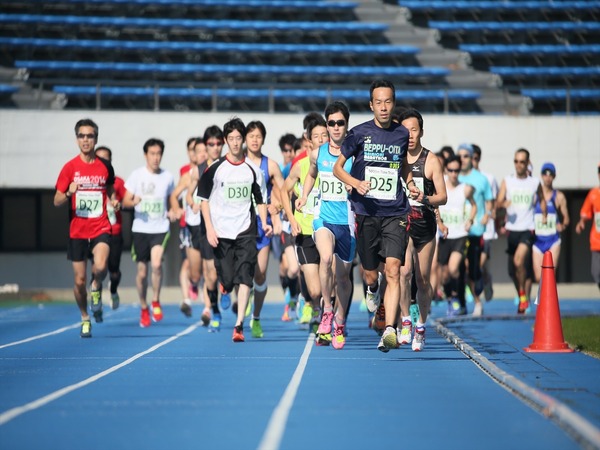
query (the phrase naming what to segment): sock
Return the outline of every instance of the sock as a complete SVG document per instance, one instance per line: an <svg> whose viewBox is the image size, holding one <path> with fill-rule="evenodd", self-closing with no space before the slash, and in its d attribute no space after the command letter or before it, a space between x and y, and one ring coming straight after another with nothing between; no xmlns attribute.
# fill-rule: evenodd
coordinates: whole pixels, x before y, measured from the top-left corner
<svg viewBox="0 0 600 450"><path fill-rule="evenodd" d="M368 285L367 288L370 293L372 293L372 294L377 292L379 288L379 281L377 280L375 284L371 285Z"/></svg>
<svg viewBox="0 0 600 450"><path fill-rule="evenodd" d="M402 322L407 321L411 322L409 321L411 321L411 317L410 315L408 316L402 316Z"/></svg>
<svg viewBox="0 0 600 450"><path fill-rule="evenodd" d="M207 290L211 306L212 312L215 313L220 313L218 303L218 291L217 289L211 290L209 289Z"/></svg>
<svg viewBox="0 0 600 450"><path fill-rule="evenodd" d="M255 317L253 314L252 320L256 321L260 321L260 317Z"/></svg>
<svg viewBox="0 0 600 450"><path fill-rule="evenodd" d="M324 307L323 310L325 312L333 312L333 307Z"/></svg>

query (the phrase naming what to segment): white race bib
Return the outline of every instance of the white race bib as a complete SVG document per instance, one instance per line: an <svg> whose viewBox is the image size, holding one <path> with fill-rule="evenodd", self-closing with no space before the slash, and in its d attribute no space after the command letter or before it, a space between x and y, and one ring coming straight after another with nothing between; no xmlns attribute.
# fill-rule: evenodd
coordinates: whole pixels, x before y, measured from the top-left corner
<svg viewBox="0 0 600 450"><path fill-rule="evenodd" d="M532 205L534 193L529 190L523 189L514 189L511 194L511 203L515 208L522 209L528 209Z"/></svg>
<svg viewBox="0 0 600 450"><path fill-rule="evenodd" d="M594 220L595 226L597 232L600 232L600 212L596 212L594 216Z"/></svg>
<svg viewBox="0 0 600 450"><path fill-rule="evenodd" d="M106 206L109 221L111 225L115 225L117 222L117 218L114 207L112 205L109 201Z"/></svg>
<svg viewBox="0 0 600 450"><path fill-rule="evenodd" d="M76 191L75 196L75 209L77 217L88 218L97 218L101 216L103 211L103 196L101 191Z"/></svg>
<svg viewBox="0 0 600 450"><path fill-rule="evenodd" d="M231 203L247 202L251 197L251 188L252 184L248 182L240 182L230 181L224 183L224 197L226 202Z"/></svg>
<svg viewBox="0 0 600 450"><path fill-rule="evenodd" d="M543 214L539 213L534 214L535 228L535 234L538 236L552 236L556 234L557 230L556 231L557 215L554 213L548 213L547 216L546 224L543 224Z"/></svg>
<svg viewBox="0 0 600 450"><path fill-rule="evenodd" d="M443 223L448 227L459 226L464 223L464 211L457 209L449 209L443 208L445 209L440 209L440 213Z"/></svg>
<svg viewBox="0 0 600 450"><path fill-rule="evenodd" d="M319 184L321 199L327 201L338 202L347 201L347 192L344 183L333 175L333 173L327 172L321 172L320 175L320 186Z"/></svg>
<svg viewBox="0 0 600 450"><path fill-rule="evenodd" d="M370 191L364 196L368 198L373 198L381 200L395 200L398 187L398 170L394 169L379 167L371 167L367 166L365 169L365 180L370 182Z"/></svg>
<svg viewBox="0 0 600 450"><path fill-rule="evenodd" d="M164 205L165 201L163 198L147 197L143 197L140 206L140 212L148 214L149 219L154 220L163 218L165 214L165 210Z"/></svg>

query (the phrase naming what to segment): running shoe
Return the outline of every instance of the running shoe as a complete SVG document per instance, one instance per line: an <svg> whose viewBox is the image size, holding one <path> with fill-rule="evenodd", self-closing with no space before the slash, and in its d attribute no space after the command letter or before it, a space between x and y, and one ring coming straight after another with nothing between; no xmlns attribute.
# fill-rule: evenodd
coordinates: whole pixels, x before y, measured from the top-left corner
<svg viewBox="0 0 600 450"><path fill-rule="evenodd" d="M469 286L466 286L465 289L465 299L467 303L470 303L474 301L474 297Z"/></svg>
<svg viewBox="0 0 600 450"><path fill-rule="evenodd" d="M309 324L311 321L313 314L313 312L312 305L308 303L304 305L302 309L302 313L299 319L299 323L304 325L305 324Z"/></svg>
<svg viewBox="0 0 600 450"><path fill-rule="evenodd" d="M162 320L163 318L163 314L160 302L159 300L155 300L157 301L152 301L152 319L154 322L158 322Z"/></svg>
<svg viewBox="0 0 600 450"><path fill-rule="evenodd" d="M102 299L102 288L98 289L94 289L92 288L90 292L91 302L91 310L93 313L94 318L96 323L100 323L103 322Z"/></svg>
<svg viewBox="0 0 600 450"><path fill-rule="evenodd" d="M234 327L233 334L232 338L233 342L244 342L245 340L243 332L243 329L242 325L240 325Z"/></svg>
<svg viewBox="0 0 600 450"><path fill-rule="evenodd" d="M526 314L528 311L530 306L528 298L524 295L521 295L519 299L518 310L518 314Z"/></svg>
<svg viewBox="0 0 600 450"><path fill-rule="evenodd" d="M90 320L83 320L81 324L80 337L85 338L90 338L92 337L91 328L92 330L92 325Z"/></svg>
<svg viewBox="0 0 600 450"><path fill-rule="evenodd" d="M150 312L148 308L144 309L141 309L140 327L145 328L150 326L151 325Z"/></svg>
<svg viewBox="0 0 600 450"><path fill-rule="evenodd" d="M321 334L317 333L315 342L317 346L328 346L331 344L332 340L332 335L331 333Z"/></svg>
<svg viewBox="0 0 600 450"><path fill-rule="evenodd" d="M378 278L378 288L376 292L371 292L370 287L367 287L367 290L365 298L367 309L371 312L375 312L380 304L380 292L381 282L383 277L381 273L379 273Z"/></svg>
<svg viewBox="0 0 600 450"><path fill-rule="evenodd" d="M416 327L414 337L412 343L412 350L415 351L421 351L423 348L425 344L425 332L426 330L424 326L422 327Z"/></svg>
<svg viewBox="0 0 600 450"><path fill-rule="evenodd" d="M311 320L309 324L309 333L315 334L316 336L320 322L320 317L321 311L319 310L314 310L313 308L312 316Z"/></svg>
<svg viewBox="0 0 600 450"><path fill-rule="evenodd" d="M201 318L202 326L208 326L210 322L211 318L211 312L209 308L207 307L205 307L202 313Z"/></svg>
<svg viewBox="0 0 600 450"><path fill-rule="evenodd" d="M371 328L380 336L382 335L385 329L385 308L383 303L381 303L374 314L372 319Z"/></svg>
<svg viewBox="0 0 600 450"><path fill-rule="evenodd" d="M115 310L119 308L120 304L120 298L118 293L113 293L115 294L111 294L111 306L112 310Z"/></svg>
<svg viewBox="0 0 600 450"><path fill-rule="evenodd" d="M213 316L213 317L208 326L208 332L218 332L220 331L221 321L221 314L216 312Z"/></svg>
<svg viewBox="0 0 600 450"><path fill-rule="evenodd" d="M317 331L317 334L322 335L331 334L332 329L333 313L334 312L323 312L323 313L319 327Z"/></svg>
<svg viewBox="0 0 600 450"><path fill-rule="evenodd" d="M230 293L225 293L223 292L222 291L220 300L222 309L225 310L229 309L229 308L231 305L231 297Z"/></svg>
<svg viewBox="0 0 600 450"><path fill-rule="evenodd" d="M262 327L259 319L251 319L250 324L252 337L257 338L262 338L264 335Z"/></svg>
<svg viewBox="0 0 600 450"><path fill-rule="evenodd" d="M488 279L484 286L484 290L483 291L485 300L490 302L493 298L494 294L491 275L488 275Z"/></svg>
<svg viewBox="0 0 600 450"><path fill-rule="evenodd" d="M383 352L387 352L391 349L395 349L398 348L398 345L396 329L390 326L387 326L382 336L379 344L378 349Z"/></svg>
<svg viewBox="0 0 600 450"><path fill-rule="evenodd" d="M477 303L475 303L473 311L472 316L477 317L482 316L483 314L483 306L481 302Z"/></svg>
<svg viewBox="0 0 600 450"><path fill-rule="evenodd" d="M360 303L359 306L359 311L362 312L366 312L368 311L366 303L366 300L363 298Z"/></svg>
<svg viewBox="0 0 600 450"><path fill-rule="evenodd" d="M292 321L292 319L289 314L289 306L287 303L284 307L284 311L282 316L281 319L282 321L287 322Z"/></svg>
<svg viewBox="0 0 600 450"><path fill-rule="evenodd" d="M196 301L198 298L198 286L190 282L189 286L188 291L189 298L193 301Z"/></svg>
<svg viewBox="0 0 600 450"><path fill-rule="evenodd" d="M398 344L401 345L410 344L412 340L412 333L413 323L409 320L403 320L400 328L397 328L397 332Z"/></svg>
<svg viewBox="0 0 600 450"><path fill-rule="evenodd" d="M187 317L191 317L192 315L192 310L191 303L189 299L184 299L180 305L180 311Z"/></svg>
<svg viewBox="0 0 600 450"><path fill-rule="evenodd" d="M415 302L410 305L409 312L413 326L417 323L420 317L420 312L418 304Z"/></svg>
<svg viewBox="0 0 600 450"><path fill-rule="evenodd" d="M343 349L344 345L345 345L346 339L344 332L345 328L345 325L339 325L335 323L334 324L334 331L331 343L334 349Z"/></svg>

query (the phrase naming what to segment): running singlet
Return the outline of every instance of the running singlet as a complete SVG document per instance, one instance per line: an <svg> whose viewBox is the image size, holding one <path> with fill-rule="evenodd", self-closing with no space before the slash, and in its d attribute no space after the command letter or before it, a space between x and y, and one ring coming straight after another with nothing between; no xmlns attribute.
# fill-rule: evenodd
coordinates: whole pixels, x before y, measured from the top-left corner
<svg viewBox="0 0 600 450"><path fill-rule="evenodd" d="M329 148L329 143L325 143L318 149L317 166L320 180L319 185L319 206L314 218L330 224L348 225L356 223L351 209L345 184L333 175L333 167L338 158L330 153ZM352 160L348 159L344 166L344 171L350 172L352 165Z"/></svg>
<svg viewBox="0 0 600 450"><path fill-rule="evenodd" d="M466 237L468 233L465 228L467 218L466 213L466 202L465 189L466 185L461 183L453 188L449 185L446 186L447 190L447 204L439 206L440 215L444 224L448 229L447 239L456 239Z"/></svg>
<svg viewBox="0 0 600 450"><path fill-rule="evenodd" d="M319 174L315 180L313 188L307 197L307 201L301 211L295 210L294 213L294 217L300 226L302 235L312 236L313 232L313 224L314 214L316 210L320 183L320 176ZM303 184L310 167L310 159L308 153L304 152L304 157L298 160L294 160L294 164L300 164L300 172L299 182L295 184L294 191L297 197L301 198L303 194Z"/></svg>
<svg viewBox="0 0 600 450"><path fill-rule="evenodd" d="M257 204L265 204L266 194L266 185L260 169L246 159L236 163L230 162L227 155L212 163L200 179L198 193L202 200L209 201L211 222L218 238L235 239L240 235L251 236L257 236L255 207L253 201Z"/></svg>
<svg viewBox="0 0 600 450"><path fill-rule="evenodd" d="M588 193L580 211L580 215L582 218L591 219L592 223L590 234L590 247L591 251L600 251L600 188L597 187L590 190Z"/></svg>
<svg viewBox="0 0 600 450"><path fill-rule="evenodd" d="M115 210L112 205L111 201L107 198L106 206L108 217L112 227L112 235L116 236L122 233L122 216L121 209ZM121 203L125 195L126 190L124 186L124 180L116 175L114 184L115 198Z"/></svg>
<svg viewBox="0 0 600 450"><path fill-rule="evenodd" d="M125 188L133 195L141 198L141 202L134 207L134 218L132 226L132 232L154 234L165 233L169 231L170 223L167 214L169 206L168 201L170 195L174 189L174 176L168 171L161 169L159 173L152 173L145 166L133 171L125 183Z"/></svg>
<svg viewBox="0 0 600 450"><path fill-rule="evenodd" d="M560 223L555 203L556 199L556 190L553 190L551 199L547 201L547 217L546 224L543 223L543 216L540 201L536 201L534 212L534 218L536 242L549 242L556 241L560 236L557 230L557 224Z"/></svg>
<svg viewBox="0 0 600 450"><path fill-rule="evenodd" d="M71 239L91 239L105 233L111 234L111 227L105 206L107 201L106 187L114 184L114 172L110 162L97 157L89 164L83 161L78 155L63 166L56 183L56 190L66 193L69 188L70 183L74 182L78 184L78 189L69 199L70 203L69 218L70 222L69 235Z"/></svg>
<svg viewBox="0 0 600 450"><path fill-rule="evenodd" d="M505 178L506 192L506 199L511 201L507 209L506 229L510 231L523 231L534 230L534 204L537 190L540 183L539 178L528 176L522 179L512 175Z"/></svg>
<svg viewBox="0 0 600 450"><path fill-rule="evenodd" d="M361 215L389 217L403 215L409 213L409 204L401 183L402 161L406 155L408 142L408 130L402 125L392 122L388 128L381 128L376 125L374 119L351 128L342 145L341 151L346 159L355 158L350 173L357 180L366 180L370 182L371 188L367 195L362 196L353 188L350 198L355 213Z"/></svg>
<svg viewBox="0 0 600 450"><path fill-rule="evenodd" d="M192 226L199 226L201 223L201 212L199 209L198 213L194 213L192 206L186 203L185 208L185 216L184 216L186 224ZM207 170L208 164L206 161L201 164L197 165L199 180L202 176L202 174ZM192 194L192 198L195 204L199 204L201 200L198 194L198 184Z"/></svg>
<svg viewBox="0 0 600 450"><path fill-rule="evenodd" d="M435 188L432 180L425 177L425 164L430 150L423 148L419 156L415 162L409 165L415 184L425 195L430 196L435 194ZM435 213L433 208L425 205L415 200L409 198L409 203L411 208L409 216L412 220L419 220L423 219L436 221Z"/></svg>

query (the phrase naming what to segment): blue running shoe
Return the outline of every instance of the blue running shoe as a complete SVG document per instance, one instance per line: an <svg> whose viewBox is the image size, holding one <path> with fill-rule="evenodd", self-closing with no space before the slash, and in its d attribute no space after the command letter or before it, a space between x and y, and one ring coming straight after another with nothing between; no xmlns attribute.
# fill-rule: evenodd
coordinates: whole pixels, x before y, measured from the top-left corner
<svg viewBox="0 0 600 450"><path fill-rule="evenodd" d="M221 306L223 310L228 310L231 305L231 297L230 293L222 293L221 296Z"/></svg>

